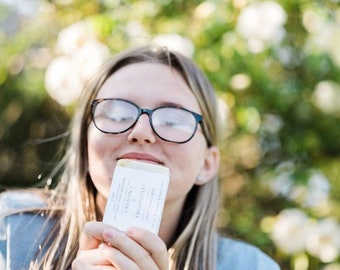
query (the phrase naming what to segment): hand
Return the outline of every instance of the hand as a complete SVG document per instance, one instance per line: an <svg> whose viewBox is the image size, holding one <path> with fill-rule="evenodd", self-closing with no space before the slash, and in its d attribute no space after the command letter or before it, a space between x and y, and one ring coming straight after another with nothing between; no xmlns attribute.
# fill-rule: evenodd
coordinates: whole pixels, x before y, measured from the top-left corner
<svg viewBox="0 0 340 270"><path fill-rule="evenodd" d="M81 269L82 270L92 269L111 270L116 269L125 270L157 270L168 270L168 256L167 249L164 243L158 236L151 232L140 228L130 228L126 232L122 232L107 224L100 222L87 222L80 237L79 248L77 256L73 262L72 267L73 270Z"/></svg>

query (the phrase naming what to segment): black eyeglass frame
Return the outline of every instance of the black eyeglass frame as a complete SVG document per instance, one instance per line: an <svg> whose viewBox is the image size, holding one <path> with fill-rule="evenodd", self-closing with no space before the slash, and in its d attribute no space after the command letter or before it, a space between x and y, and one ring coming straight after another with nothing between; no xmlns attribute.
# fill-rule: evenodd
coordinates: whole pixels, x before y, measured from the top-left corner
<svg viewBox="0 0 340 270"><path fill-rule="evenodd" d="M198 124L202 124L203 120L203 116L199 114L187 109L180 106L162 106L152 109L142 108L137 105L131 101L119 98L102 98L100 99L94 99L91 103L91 117L94 124L97 129L102 132L108 134L120 134L124 133L134 127L137 122L142 114L147 114L148 116L150 125L153 131L156 135L156 136L164 141L180 144L186 143L187 142L191 140L195 134L198 128ZM163 108L174 108L182 110L188 112L194 116L195 120L195 127L190 137L184 141L179 141L181 142L166 139L159 135L155 129L152 123L152 116L153 112L157 110ZM98 104L104 101L109 101L112 100L116 100L126 102L132 105L137 108L138 112L136 119L133 124L124 130L123 131L115 132L110 132L100 129L97 125L95 119L95 110Z"/></svg>

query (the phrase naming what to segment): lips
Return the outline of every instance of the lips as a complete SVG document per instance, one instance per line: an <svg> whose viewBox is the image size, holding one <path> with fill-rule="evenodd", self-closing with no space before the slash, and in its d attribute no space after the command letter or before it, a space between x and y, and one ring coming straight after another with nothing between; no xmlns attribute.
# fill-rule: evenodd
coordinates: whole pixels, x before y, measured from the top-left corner
<svg viewBox="0 0 340 270"><path fill-rule="evenodd" d="M142 161L151 163L164 165L163 162L162 162L154 156L145 153L141 153L133 152L132 153L128 153L124 154L117 159L129 159Z"/></svg>

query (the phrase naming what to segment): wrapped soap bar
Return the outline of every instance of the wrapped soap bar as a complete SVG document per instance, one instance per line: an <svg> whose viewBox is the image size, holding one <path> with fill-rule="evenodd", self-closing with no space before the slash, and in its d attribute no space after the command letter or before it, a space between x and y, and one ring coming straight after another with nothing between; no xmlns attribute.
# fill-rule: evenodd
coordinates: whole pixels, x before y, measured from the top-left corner
<svg viewBox="0 0 340 270"><path fill-rule="evenodd" d="M157 234L159 230L169 182L170 173L168 168L163 166L133 160L121 159L117 163L112 179L112 182L103 220L104 223L110 224L119 229L125 231L131 226L140 227L149 230Z"/></svg>

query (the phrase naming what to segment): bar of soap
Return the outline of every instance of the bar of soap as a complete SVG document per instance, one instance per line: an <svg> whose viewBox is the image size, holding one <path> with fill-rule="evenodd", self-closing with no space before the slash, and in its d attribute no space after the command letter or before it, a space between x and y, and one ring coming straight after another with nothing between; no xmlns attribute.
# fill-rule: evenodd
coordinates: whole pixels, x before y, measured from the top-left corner
<svg viewBox="0 0 340 270"><path fill-rule="evenodd" d="M104 214L103 222L111 225L125 232L130 227L140 227L158 234L167 192L170 174L168 167L133 160L121 159L117 163L112 179L111 187Z"/></svg>

